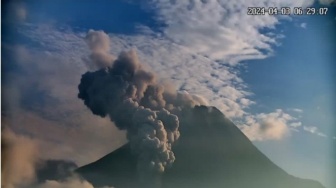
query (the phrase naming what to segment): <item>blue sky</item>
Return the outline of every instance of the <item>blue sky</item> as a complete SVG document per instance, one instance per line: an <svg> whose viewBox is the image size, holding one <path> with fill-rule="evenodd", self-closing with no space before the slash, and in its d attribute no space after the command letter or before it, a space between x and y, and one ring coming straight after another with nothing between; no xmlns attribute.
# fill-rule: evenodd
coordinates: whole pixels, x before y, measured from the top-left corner
<svg viewBox="0 0 336 188"><path fill-rule="evenodd" d="M334 63L335 57L335 36L333 32L335 31L335 9L328 10L333 11L329 16L302 17L296 17L291 21L282 23L278 28L286 36L281 41L281 45L273 48L276 50L274 56L261 60L254 60L245 62L247 72L242 74L242 78L246 81L255 95L253 98L259 105L251 109L258 111L266 111L276 108L286 109L291 108L303 109L300 119L303 126L316 126L331 139L335 133L335 118L334 114L336 105L335 100L335 67ZM319 138L309 134L309 132L301 132L299 133L294 133L292 137L281 143L256 143L267 155L282 167L292 174L299 174L303 177L313 178L314 176L326 182L327 180L326 176L331 173L328 168L333 159L327 155L332 155L331 150L335 144L332 140L323 138ZM281 154L270 149L272 145L282 151ZM309 172L309 168L317 169L313 173Z"/></svg>
<svg viewBox="0 0 336 188"><path fill-rule="evenodd" d="M314 2L310 1L251 1L249 5L243 1L184 1L151 1L140 3L136 1L81 1L69 1L65 2L36 0L27 2L18 1L4 5L2 42L3 72L2 89L8 100L5 104L9 127L16 133L27 135L36 142L43 142L41 153L42 157L65 158L70 156L79 165L85 164L97 159L124 142L124 135L110 124L108 120L92 116L76 97L76 91L80 75L91 68L84 63L90 51L83 40L89 29L104 31L110 38L110 53L116 55L123 50L136 49L140 59L163 79L168 79L179 89L202 96L208 101L209 105L214 105L235 122L242 131L274 162L291 174L299 177L316 179L330 188L334 185L331 176L335 171L331 167L334 162L332 150L336 145L335 114L335 42L336 19L335 6L328 5L331 1ZM287 6L291 7L300 6L329 7L327 16L293 16L289 17L249 16L245 13L248 6L265 6L266 4L277 7ZM88 139L92 141L91 145L100 147L87 156L80 139ZM43 148L62 145L67 144L66 148L58 147L54 154L43 152ZM66 133L71 138L61 139L57 135ZM40 130L51 131L56 134L42 134ZM100 136L87 138L93 132ZM99 130L91 124L100 124ZM14 118L17 114L21 114L20 118Z"/></svg>
<svg viewBox="0 0 336 188"><path fill-rule="evenodd" d="M334 63L335 57L335 36L333 32L335 31L335 13L333 8L328 10L333 13L327 16L319 16L311 17L307 16L299 17L294 17L292 21L285 21L276 28L286 36L281 41L281 46L274 47L275 53L272 57L261 60L253 60L245 62L247 72L242 74L242 78L247 82L254 94L253 99L259 104L250 110L262 111L268 111L275 108L279 108L283 109L294 108L303 109L300 119L303 126L316 126L323 133L332 138L335 134L335 118L334 114L336 105L335 100L335 67ZM280 142L262 143L258 142L256 145L278 164L292 174L301 174L301 177L317 177L324 182L328 181L326 177L331 173L329 167L333 161L331 149L335 146L334 141L320 137L316 137L308 132L296 132L289 138ZM284 152L274 152L274 149L270 149L273 146ZM310 172L309 168L315 169L315 172Z"/></svg>

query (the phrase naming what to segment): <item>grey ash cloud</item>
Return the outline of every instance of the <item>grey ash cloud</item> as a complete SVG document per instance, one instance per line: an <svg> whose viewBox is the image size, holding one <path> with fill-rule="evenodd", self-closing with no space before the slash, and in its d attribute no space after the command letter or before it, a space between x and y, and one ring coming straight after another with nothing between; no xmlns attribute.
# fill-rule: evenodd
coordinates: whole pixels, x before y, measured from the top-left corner
<svg viewBox="0 0 336 188"><path fill-rule="evenodd" d="M83 100L86 106L91 110L93 114L103 117L108 116L116 125L119 129L127 131L127 137L131 145L132 152L138 156L138 167L139 175L157 172L162 172L174 162L175 158L174 154L172 150L172 145L180 137L179 126L179 120L176 114L183 108L199 105L204 103L201 97L190 95L192 94L178 92L173 88L164 84L160 84L155 74L145 68L140 62L135 51L133 49L127 52L122 52L111 65L107 64L99 70L92 72L88 72L82 75L81 81L78 87L79 91L78 97ZM96 37L94 46L109 46L105 39L107 39L102 31L94 31L90 30L86 38ZM96 48L92 48L91 43L88 44L93 54ZM92 63L96 64L96 58L91 58Z"/></svg>

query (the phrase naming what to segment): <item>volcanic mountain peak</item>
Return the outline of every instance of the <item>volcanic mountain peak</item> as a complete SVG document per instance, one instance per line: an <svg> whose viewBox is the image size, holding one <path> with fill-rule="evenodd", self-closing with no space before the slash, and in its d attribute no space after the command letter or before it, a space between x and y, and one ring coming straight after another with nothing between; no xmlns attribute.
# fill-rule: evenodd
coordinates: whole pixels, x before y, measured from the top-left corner
<svg viewBox="0 0 336 188"><path fill-rule="evenodd" d="M181 123L180 128L181 136L179 140L173 147L176 159L173 165L161 174L152 174L148 180L140 186L137 174L137 156L132 154L129 144L123 146L95 162L82 167L76 170L81 175L96 186L110 185L119 188L144 187L178 188L197 187L208 187L215 188L219 187L244 188L324 188L321 184L312 180L306 180L294 177L288 174L269 160L265 155L260 152L238 128L215 107L197 106L187 110L183 110L179 116Z"/></svg>

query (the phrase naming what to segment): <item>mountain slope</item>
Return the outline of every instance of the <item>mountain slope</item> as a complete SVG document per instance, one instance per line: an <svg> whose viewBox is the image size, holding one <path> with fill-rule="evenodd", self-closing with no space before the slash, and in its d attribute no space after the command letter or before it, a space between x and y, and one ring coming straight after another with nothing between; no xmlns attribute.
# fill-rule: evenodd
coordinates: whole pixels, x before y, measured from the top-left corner
<svg viewBox="0 0 336 188"><path fill-rule="evenodd" d="M181 134L179 141L175 144L173 148L176 158L172 168L166 170L164 174L151 178L143 187L181 188L188 187L206 187L215 188L219 187L240 188L323 188L321 184L315 181L297 178L290 175L270 161L265 155L260 152L238 128L217 109L213 107L198 106L190 110L185 110L180 113L181 126L180 130ZM109 154L95 162L80 168L76 171L85 178L97 186L111 185L117 188L140 187L137 181L136 166L136 156L132 155L128 143L122 147Z"/></svg>

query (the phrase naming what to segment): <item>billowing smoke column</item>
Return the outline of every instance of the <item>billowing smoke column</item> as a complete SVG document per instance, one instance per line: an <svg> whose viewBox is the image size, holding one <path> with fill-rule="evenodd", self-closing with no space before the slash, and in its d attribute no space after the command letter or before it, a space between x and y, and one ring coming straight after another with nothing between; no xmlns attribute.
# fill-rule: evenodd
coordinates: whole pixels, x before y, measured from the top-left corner
<svg viewBox="0 0 336 188"><path fill-rule="evenodd" d="M91 62L90 66L95 66L99 68L109 67L112 63L114 58L109 52L110 48L109 39L108 35L102 31L96 31L90 30L87 35L85 39L91 51L91 53L89 57Z"/></svg>
<svg viewBox="0 0 336 188"><path fill-rule="evenodd" d="M103 68L94 72L88 72L82 75L78 96L93 113L102 117L109 116L119 129L127 131L127 137L131 146L132 151L138 156L138 170L141 172L162 172L174 162L175 158L172 148L172 144L179 138L179 118L172 112L176 112L185 107L190 107L203 103L201 98L185 93L180 93L170 88L158 83L155 75L151 72L144 69L141 65L135 51L122 52L117 59L112 62L106 62L109 58L107 51L99 50L100 53L95 53L95 57L91 55L91 59L93 63L98 63L99 66L104 65L108 65ZM98 49L109 49L106 40L108 40L102 31L94 31L90 30L86 39L90 49L97 49L101 42L104 48L99 47Z"/></svg>

